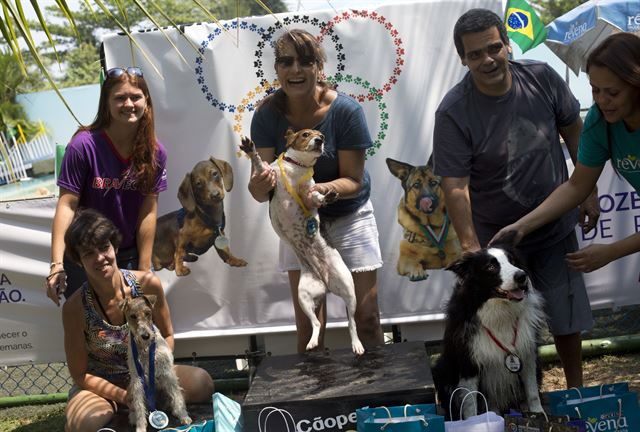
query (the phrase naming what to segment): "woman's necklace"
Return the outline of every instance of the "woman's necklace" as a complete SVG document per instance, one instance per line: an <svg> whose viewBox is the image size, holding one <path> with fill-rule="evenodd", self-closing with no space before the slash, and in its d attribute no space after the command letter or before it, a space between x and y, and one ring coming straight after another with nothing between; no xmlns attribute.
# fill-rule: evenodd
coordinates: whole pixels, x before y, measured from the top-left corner
<svg viewBox="0 0 640 432"><path fill-rule="evenodd" d="M113 326L114 325L107 314L105 309L102 304L97 293L94 288L90 285L92 291L93 297L94 297L99 308L104 318L108 324ZM120 275L120 286L119 288L122 295L123 299L125 298L125 292L123 286L124 284L122 279L122 275Z"/></svg>

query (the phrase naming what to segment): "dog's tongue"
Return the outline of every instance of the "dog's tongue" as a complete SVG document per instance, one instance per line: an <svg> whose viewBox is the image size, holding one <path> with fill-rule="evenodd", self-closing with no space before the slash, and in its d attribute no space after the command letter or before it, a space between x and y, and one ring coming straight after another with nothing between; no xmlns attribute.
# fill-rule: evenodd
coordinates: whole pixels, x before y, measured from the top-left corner
<svg viewBox="0 0 640 432"><path fill-rule="evenodd" d="M507 292L507 298L510 300L516 300L518 301L523 299L524 297L524 291L521 289L515 289L517 290L512 290Z"/></svg>
<svg viewBox="0 0 640 432"><path fill-rule="evenodd" d="M432 211L432 207L433 203L432 199L430 198L425 197L420 200L420 210L423 212L428 212Z"/></svg>

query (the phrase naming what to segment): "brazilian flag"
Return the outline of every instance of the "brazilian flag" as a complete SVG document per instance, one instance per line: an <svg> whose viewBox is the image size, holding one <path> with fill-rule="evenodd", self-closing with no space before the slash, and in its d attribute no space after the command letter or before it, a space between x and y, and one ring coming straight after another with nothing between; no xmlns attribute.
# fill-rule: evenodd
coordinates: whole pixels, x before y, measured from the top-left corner
<svg viewBox="0 0 640 432"><path fill-rule="evenodd" d="M506 28L508 36L520 47L523 53L543 42L547 38L547 33L546 29L533 8L528 4L526 0L508 0L506 9L505 20Z"/></svg>

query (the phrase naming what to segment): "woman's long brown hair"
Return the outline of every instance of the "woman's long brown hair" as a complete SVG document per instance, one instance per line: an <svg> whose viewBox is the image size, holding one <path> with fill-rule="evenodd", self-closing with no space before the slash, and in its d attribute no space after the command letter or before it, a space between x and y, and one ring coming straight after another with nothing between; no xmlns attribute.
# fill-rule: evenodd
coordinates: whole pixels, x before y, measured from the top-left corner
<svg viewBox="0 0 640 432"><path fill-rule="evenodd" d="M80 127L77 132L103 130L110 126L112 120L109 108L109 98L114 88L118 85L127 82L142 91L146 100L147 108L139 121L133 145L130 170L125 174L136 179L137 190L144 193L152 190L159 167L156 160L157 146L154 123L153 107L151 98L147 84L143 77L124 73L117 77L107 77L101 88L98 110L96 117L90 125Z"/></svg>

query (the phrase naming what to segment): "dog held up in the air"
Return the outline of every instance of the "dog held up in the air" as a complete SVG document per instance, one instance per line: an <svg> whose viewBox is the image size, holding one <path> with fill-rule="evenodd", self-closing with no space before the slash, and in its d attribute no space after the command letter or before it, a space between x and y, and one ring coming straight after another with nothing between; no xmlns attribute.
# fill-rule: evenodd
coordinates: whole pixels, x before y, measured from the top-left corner
<svg viewBox="0 0 640 432"><path fill-rule="evenodd" d="M317 348L321 325L315 313L317 306L324 300L327 290L343 298L347 309L348 325L353 353L359 355L364 353L364 348L358 337L354 317L356 309L355 286L349 270L337 250L329 245L321 235L319 216L316 208L306 208L301 198L314 185L313 174L313 166L323 151L324 137L319 131L306 129L295 132L287 130L286 141L286 150L270 167L275 171L277 180L273 195L270 200L269 212L272 225L278 236L292 247L301 264L301 274L298 290L298 301L306 316L310 319L312 326L312 335L305 349L310 350ZM251 158L253 172L261 173L265 168L252 140L243 136L240 148ZM338 197L336 192L332 191L324 195L314 190L312 197L317 206L322 206L335 201Z"/></svg>

